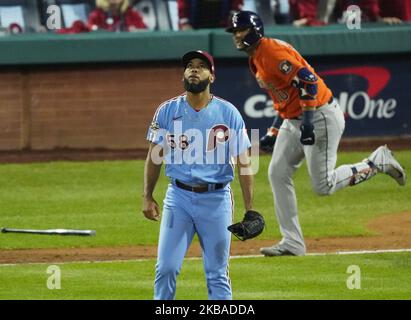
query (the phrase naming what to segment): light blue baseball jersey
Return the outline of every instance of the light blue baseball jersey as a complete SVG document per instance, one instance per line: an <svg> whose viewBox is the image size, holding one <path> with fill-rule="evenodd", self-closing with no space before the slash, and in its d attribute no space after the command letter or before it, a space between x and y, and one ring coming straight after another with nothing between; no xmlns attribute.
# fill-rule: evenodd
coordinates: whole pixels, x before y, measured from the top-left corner
<svg viewBox="0 0 411 320"><path fill-rule="evenodd" d="M165 172L166 176L190 184L213 183L227 183L234 179L233 158L246 151L252 145L247 135L244 122L238 110L231 103L213 95L207 107L197 111L192 108L187 101L186 93L165 102L158 107L148 131L147 140L151 142L162 146L165 152L165 161L166 165Z"/></svg>

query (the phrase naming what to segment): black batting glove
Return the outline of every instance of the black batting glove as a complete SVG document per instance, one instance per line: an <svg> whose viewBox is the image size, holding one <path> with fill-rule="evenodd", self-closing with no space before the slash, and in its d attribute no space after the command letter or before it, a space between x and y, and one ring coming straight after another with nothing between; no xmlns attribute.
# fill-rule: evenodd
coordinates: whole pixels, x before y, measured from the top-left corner
<svg viewBox="0 0 411 320"><path fill-rule="evenodd" d="M260 149L264 152L268 153L272 153L277 136L278 132L278 129L274 128L270 128L267 130L267 134L263 136L260 140Z"/></svg>
<svg viewBox="0 0 411 320"><path fill-rule="evenodd" d="M300 142L304 145L313 145L315 142L315 136L314 129L314 125L310 124L302 124L300 127L301 133Z"/></svg>
<svg viewBox="0 0 411 320"><path fill-rule="evenodd" d="M273 135L271 136L267 134L260 139L260 149L265 152L267 153L271 153L273 152L273 148L276 140L276 136Z"/></svg>

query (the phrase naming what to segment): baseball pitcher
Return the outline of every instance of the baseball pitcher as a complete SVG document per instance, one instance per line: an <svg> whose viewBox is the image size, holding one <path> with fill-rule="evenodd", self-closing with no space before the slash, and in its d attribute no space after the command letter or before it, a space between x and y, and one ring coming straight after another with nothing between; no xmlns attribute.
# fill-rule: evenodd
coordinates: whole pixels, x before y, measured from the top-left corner
<svg viewBox="0 0 411 320"><path fill-rule="evenodd" d="M145 165L143 211L146 218L157 221L160 217L160 209L153 195L163 159L165 160L165 173L170 181L164 201L160 230L157 261L155 275L154 298L163 300L174 299L176 292L176 280L181 268L183 260L195 234L197 234L203 251L203 256L209 299L227 300L232 298L228 269L231 234L228 229L232 223L233 199L230 184L234 177L234 161L239 169L239 178L247 216L256 217L252 210L253 190L253 177L248 156L250 144L245 128L244 122L238 110L230 103L210 93L210 84L214 82L215 76L213 57L204 51L192 51L185 54L182 59L184 70L183 78L185 93L161 104L156 111L147 136L150 146ZM248 237L248 233L240 232L240 236ZM255 230L255 224L244 223L245 226L251 225Z"/></svg>

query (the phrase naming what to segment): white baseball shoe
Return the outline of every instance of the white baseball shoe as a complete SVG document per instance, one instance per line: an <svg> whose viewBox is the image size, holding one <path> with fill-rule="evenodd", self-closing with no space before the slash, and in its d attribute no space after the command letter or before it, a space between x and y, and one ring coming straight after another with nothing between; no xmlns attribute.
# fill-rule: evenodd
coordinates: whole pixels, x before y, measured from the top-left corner
<svg viewBox="0 0 411 320"><path fill-rule="evenodd" d="M375 166L378 172L382 172L388 175L394 179L400 186L404 186L406 182L406 175L404 170L402 167L394 157L391 151L385 144L376 149L365 161L369 161L373 165Z"/></svg>
<svg viewBox="0 0 411 320"><path fill-rule="evenodd" d="M282 248L278 245L275 245L271 247L264 247L260 249L260 252L265 256L273 257L274 256L295 256L295 254L286 249Z"/></svg>

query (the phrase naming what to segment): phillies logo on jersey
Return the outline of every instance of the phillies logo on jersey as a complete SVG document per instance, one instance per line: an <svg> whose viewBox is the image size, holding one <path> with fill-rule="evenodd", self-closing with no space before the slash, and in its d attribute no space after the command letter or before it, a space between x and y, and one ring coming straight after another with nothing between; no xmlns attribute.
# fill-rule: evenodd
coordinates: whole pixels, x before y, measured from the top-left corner
<svg viewBox="0 0 411 320"><path fill-rule="evenodd" d="M222 144L226 142L230 139L230 133L229 129L226 125L222 124L220 124L213 126L208 132L207 147L207 151L211 151L215 149L216 149L218 143Z"/></svg>

